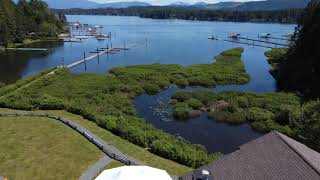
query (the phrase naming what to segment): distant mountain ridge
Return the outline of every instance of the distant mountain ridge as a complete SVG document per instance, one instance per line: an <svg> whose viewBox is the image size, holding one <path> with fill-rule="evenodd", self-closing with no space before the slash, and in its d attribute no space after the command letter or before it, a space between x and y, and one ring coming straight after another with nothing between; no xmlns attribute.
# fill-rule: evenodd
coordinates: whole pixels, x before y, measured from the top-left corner
<svg viewBox="0 0 320 180"><path fill-rule="evenodd" d="M145 2L133 1L131 2L121 2L109 3L99 4L94 7L89 7L92 8L125 8L129 7L136 6L144 7L151 6L151 4Z"/></svg>
<svg viewBox="0 0 320 180"><path fill-rule="evenodd" d="M307 5L311 0L267 0L263 1L251 1L245 2L229 1L210 4L203 2L199 2L191 5L180 1L171 4L168 6L179 7L190 7L203 9L212 10L218 10L239 11L255 11L266 10L266 11L270 10L291 9L296 9L305 8Z"/></svg>
<svg viewBox="0 0 320 180"><path fill-rule="evenodd" d="M200 2L193 4L189 4L182 1L178 1L167 6L178 7L189 7L201 9L214 10L242 11L249 11L272 10L288 9L297 8L302 8L306 7L311 0L266 0L264 1L260 1L238 2L234 1L214 3L215 4L209 4L205 2ZM132 1L128 0L128 2L99 3L88 0L45 0L50 8L57 9L61 9L80 8L85 9L108 8L125 8L134 6L147 7L152 5L148 3L140 1ZM18 0L12 0L16 2Z"/></svg>
<svg viewBox="0 0 320 180"><path fill-rule="evenodd" d="M222 2L214 4L211 4L206 7L206 9L217 10L219 10L248 11L271 10L289 9L293 9L297 8L297 9L301 8L305 8L307 5L311 0L267 0L265 1L259 1L239 2L232 2L234 1L226 2Z"/></svg>
<svg viewBox="0 0 320 180"><path fill-rule="evenodd" d="M191 6L191 4L180 1L178 1L173 3L172 3L167 6Z"/></svg>
<svg viewBox="0 0 320 180"><path fill-rule="evenodd" d="M145 2L133 1L124 2L104 3L98 3L88 0L44 0L42 1L46 1L49 7L50 8L57 9L61 9L80 8L86 9L105 8L125 8L133 6L140 6L142 7L151 6L151 4ZM14 0L16 1L18 0Z"/></svg>
<svg viewBox="0 0 320 180"><path fill-rule="evenodd" d="M228 10L237 9L235 8L239 7L245 3L243 2L235 2L231 1L229 2L223 2L212 4L207 5L205 8L212 10Z"/></svg>

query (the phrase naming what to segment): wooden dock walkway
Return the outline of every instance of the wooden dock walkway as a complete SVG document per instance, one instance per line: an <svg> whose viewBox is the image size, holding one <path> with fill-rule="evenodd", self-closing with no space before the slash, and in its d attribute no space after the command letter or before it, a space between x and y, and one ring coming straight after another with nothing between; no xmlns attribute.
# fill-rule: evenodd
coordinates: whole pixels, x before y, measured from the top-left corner
<svg viewBox="0 0 320 180"><path fill-rule="evenodd" d="M95 50L90 52L90 53L94 54L88 57L87 56L86 58L84 53L84 58L80 60L70 64L64 67L69 68L69 69L84 63L102 55L107 53L108 54L115 54L115 52L118 52L122 50L124 51L129 50L129 48L124 48L126 47L122 48L98 48Z"/></svg>
<svg viewBox="0 0 320 180"><path fill-rule="evenodd" d="M253 44L255 42L259 42L263 43L276 45L288 47L289 45L288 44L284 44L280 43L267 41L256 39L241 37L239 37L239 39L248 40L249 41L253 41Z"/></svg>
<svg viewBox="0 0 320 180"><path fill-rule="evenodd" d="M292 39L285 38L273 37L269 37L266 39L272 39L279 40L288 41L292 41Z"/></svg>
<svg viewBox="0 0 320 180"><path fill-rule="evenodd" d="M260 47L274 49L272 48L276 48L274 47L265 45L255 44L250 43L246 42L237 41L233 40L226 40L226 39L223 41L235 43L248 45Z"/></svg>

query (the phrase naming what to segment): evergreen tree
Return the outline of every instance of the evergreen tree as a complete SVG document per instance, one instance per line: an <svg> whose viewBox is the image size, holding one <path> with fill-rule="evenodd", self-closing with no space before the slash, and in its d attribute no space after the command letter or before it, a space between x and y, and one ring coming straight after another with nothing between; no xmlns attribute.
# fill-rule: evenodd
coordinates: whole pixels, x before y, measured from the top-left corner
<svg viewBox="0 0 320 180"><path fill-rule="evenodd" d="M0 0L0 44L5 44L11 41L14 37L16 29L16 23L15 18L16 16L15 7L14 3L10 0Z"/></svg>
<svg viewBox="0 0 320 180"><path fill-rule="evenodd" d="M291 90L298 91L310 97L320 97L320 40L320 0L312 0L308 6L305 10L303 15L298 21L298 25L296 29L295 33L293 37L293 41L290 46L289 52L280 65L278 75L278 83L280 88L287 90Z"/></svg>
<svg viewBox="0 0 320 180"><path fill-rule="evenodd" d="M40 0L19 0L16 5L10 0L0 0L0 45L6 45L11 42L22 42L24 39L29 38L28 35L33 34L32 38L57 37L58 33L63 30L63 23L65 22L65 18L64 14L59 14L57 17L54 13L50 12L46 3Z"/></svg>

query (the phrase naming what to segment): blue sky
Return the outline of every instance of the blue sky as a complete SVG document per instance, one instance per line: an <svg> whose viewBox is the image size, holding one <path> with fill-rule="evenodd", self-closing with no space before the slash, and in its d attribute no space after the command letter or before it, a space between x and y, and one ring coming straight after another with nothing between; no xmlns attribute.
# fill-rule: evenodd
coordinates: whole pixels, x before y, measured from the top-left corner
<svg viewBox="0 0 320 180"><path fill-rule="evenodd" d="M93 1L101 3L116 2L121 2L136 1L147 2L154 5L164 5L173 3L178 1L187 3L191 3L191 4L199 2L215 3L225 1L232 1L243 2L248 1L252 1L254 0L90 0ZM255 1L259 1L257 0L256 0Z"/></svg>

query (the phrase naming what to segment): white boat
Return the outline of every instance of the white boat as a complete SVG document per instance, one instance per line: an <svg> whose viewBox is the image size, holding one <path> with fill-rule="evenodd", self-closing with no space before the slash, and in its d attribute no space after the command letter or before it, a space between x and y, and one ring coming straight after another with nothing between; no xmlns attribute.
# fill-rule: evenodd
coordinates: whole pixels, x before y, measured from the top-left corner
<svg viewBox="0 0 320 180"><path fill-rule="evenodd" d="M109 38L109 36L107 35L100 34L95 36L97 40L105 40Z"/></svg>
<svg viewBox="0 0 320 180"><path fill-rule="evenodd" d="M271 37L271 34L267 33L263 33L257 37L261 38L265 38L266 39Z"/></svg>
<svg viewBox="0 0 320 180"><path fill-rule="evenodd" d="M213 35L212 34L210 37L207 38L213 40L218 40L218 38Z"/></svg>
<svg viewBox="0 0 320 180"><path fill-rule="evenodd" d="M229 33L228 37L234 39L239 39L241 35L239 34L241 33L233 32L231 33Z"/></svg>

